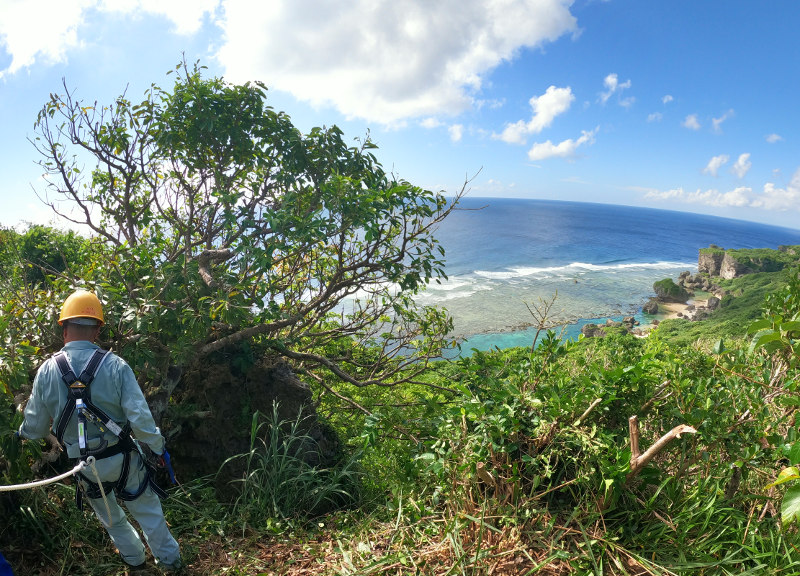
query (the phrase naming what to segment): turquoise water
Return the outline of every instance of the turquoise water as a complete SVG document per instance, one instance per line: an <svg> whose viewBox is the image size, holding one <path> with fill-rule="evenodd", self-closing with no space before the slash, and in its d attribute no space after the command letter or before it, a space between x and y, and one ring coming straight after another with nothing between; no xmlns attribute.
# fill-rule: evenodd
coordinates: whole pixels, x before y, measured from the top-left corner
<svg viewBox="0 0 800 576"><path fill-rule="evenodd" d="M508 199L465 198L461 205L466 208L488 207L481 210L452 212L436 234L446 251L448 280L432 285L417 299L422 304L433 304L447 308L454 320L456 337L467 338L462 350L531 345L534 335L533 320L523 302L536 303L558 295L553 309L558 312L557 320L567 325L566 337L576 338L583 324L634 315L644 324L641 307L652 294L652 282L667 277L675 278L682 270L696 272L698 249L714 243L725 248L776 247L780 244L800 244L800 230L679 212L599 204Z"/></svg>

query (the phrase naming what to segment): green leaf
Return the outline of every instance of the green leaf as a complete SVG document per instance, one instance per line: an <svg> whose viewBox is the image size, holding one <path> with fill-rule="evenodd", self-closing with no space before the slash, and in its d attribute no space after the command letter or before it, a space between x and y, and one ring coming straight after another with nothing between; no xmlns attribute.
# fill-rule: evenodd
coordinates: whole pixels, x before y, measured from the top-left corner
<svg viewBox="0 0 800 576"><path fill-rule="evenodd" d="M772 326L772 321L769 319L763 319L755 322L751 324L748 328L747 333L750 334L766 329L771 328Z"/></svg>
<svg viewBox="0 0 800 576"><path fill-rule="evenodd" d="M725 350L724 342L721 338L714 346L712 350L712 353L717 355L722 354Z"/></svg>
<svg viewBox="0 0 800 576"><path fill-rule="evenodd" d="M800 442L796 442L791 447L789 452L790 466L794 466L800 462Z"/></svg>
<svg viewBox="0 0 800 576"><path fill-rule="evenodd" d="M781 330L785 332L790 331L796 331L800 330L800 321L791 321L781 324Z"/></svg>
<svg viewBox="0 0 800 576"><path fill-rule="evenodd" d="M753 339L749 348L749 352L751 353L770 342L780 340L781 336L780 331L767 331L769 332L760 333L756 334Z"/></svg>
<svg viewBox="0 0 800 576"><path fill-rule="evenodd" d="M784 469L780 472L776 481L765 487L770 488L790 481L795 480L800 478L800 471L797 467L793 466Z"/></svg>
<svg viewBox="0 0 800 576"><path fill-rule="evenodd" d="M790 523L794 520L800 518L800 486L794 486L789 488L783 498L781 509L782 522L784 526Z"/></svg>

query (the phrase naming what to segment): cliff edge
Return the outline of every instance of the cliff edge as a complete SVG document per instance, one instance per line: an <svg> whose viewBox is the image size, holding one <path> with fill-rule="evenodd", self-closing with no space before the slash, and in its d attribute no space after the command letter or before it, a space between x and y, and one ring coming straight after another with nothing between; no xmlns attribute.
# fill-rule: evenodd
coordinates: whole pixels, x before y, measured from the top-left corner
<svg viewBox="0 0 800 576"><path fill-rule="evenodd" d="M754 273L765 272L777 272L800 261L800 246L779 246L777 250L765 248L761 249L732 249L726 250L713 244L699 251L698 264L698 272L707 274L711 277L718 276L724 279L731 279Z"/></svg>

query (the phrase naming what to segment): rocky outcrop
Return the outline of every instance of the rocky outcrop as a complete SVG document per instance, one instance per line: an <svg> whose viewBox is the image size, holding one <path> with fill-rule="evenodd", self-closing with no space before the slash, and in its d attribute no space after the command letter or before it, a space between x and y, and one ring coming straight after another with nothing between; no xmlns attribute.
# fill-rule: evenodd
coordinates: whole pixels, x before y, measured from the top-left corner
<svg viewBox="0 0 800 576"><path fill-rule="evenodd" d="M725 255L724 251L713 245L708 249L701 250L698 259L698 267L699 273L705 273L711 276L719 276L723 260Z"/></svg>
<svg viewBox="0 0 800 576"><path fill-rule="evenodd" d="M647 303L645 303L642 309L644 313L654 315L659 313L658 300L651 298Z"/></svg>
<svg viewBox="0 0 800 576"><path fill-rule="evenodd" d="M629 333L635 333L634 327L640 324L633 316L625 316L621 322L608 319L604 323L600 324L590 323L585 325L581 328L581 332L586 338L595 337L605 337L610 333L622 333L622 331L616 330L606 331L610 328L623 328Z"/></svg>
<svg viewBox="0 0 800 576"><path fill-rule="evenodd" d="M733 279L748 274L754 273L755 272L735 259L729 254L725 254L721 266L719 276L725 279Z"/></svg>
<svg viewBox="0 0 800 576"><path fill-rule="evenodd" d="M581 333L587 338L594 337L605 337L606 333L603 329L603 327L593 323L585 324L581 329Z"/></svg>
<svg viewBox="0 0 800 576"><path fill-rule="evenodd" d="M709 310L714 310L718 308L720 304L721 300L715 296L711 296L708 300L706 305Z"/></svg>
<svg viewBox="0 0 800 576"><path fill-rule="evenodd" d="M709 248L701 249L698 258L698 270L710 277L719 276L725 279L732 279L748 274L764 272L775 272L797 264L800 256L800 246L780 245L777 250L767 248L761 249L730 249L726 251L712 244Z"/></svg>
<svg viewBox="0 0 800 576"><path fill-rule="evenodd" d="M654 283L653 288L657 296L659 302L664 302L685 303L691 295L685 288L674 283L671 279L668 278Z"/></svg>
<svg viewBox="0 0 800 576"><path fill-rule="evenodd" d="M283 429L288 430L294 422L299 422L298 431L305 439L297 447L298 453L311 465L330 465L340 456L341 450L339 438L333 429L318 420L310 386L299 379L286 362L279 358L267 355L256 359L254 363L248 367L229 359L197 365L185 373L174 393L182 402L176 405L196 407L194 413L170 412L162 425L174 462L176 472L184 478L194 478L217 473L224 462L232 456L250 451L252 416L257 411L267 418L273 418L273 406L277 405L277 418ZM226 465L219 479L223 484L234 477L240 477L243 459L238 459ZM268 428L266 424L258 435L263 436Z"/></svg>

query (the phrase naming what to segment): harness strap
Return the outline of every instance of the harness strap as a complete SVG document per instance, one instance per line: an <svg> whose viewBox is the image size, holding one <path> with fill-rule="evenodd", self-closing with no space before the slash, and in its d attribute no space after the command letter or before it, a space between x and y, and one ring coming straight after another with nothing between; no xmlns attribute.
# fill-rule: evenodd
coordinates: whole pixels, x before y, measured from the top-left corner
<svg viewBox="0 0 800 576"><path fill-rule="evenodd" d="M130 470L131 451L125 451L121 473L119 479L113 482L94 483L81 473L76 474L86 485L86 496L92 499L101 498L103 493L108 494L113 490L118 498L123 501L133 501L139 498L149 486L160 499L168 499L168 494L155 482L154 475L155 471L146 460L140 459L145 468L146 475L136 491L132 494L123 490L127 483ZM82 511L82 491L80 485L76 491L76 505Z"/></svg>
<svg viewBox="0 0 800 576"><path fill-rule="evenodd" d="M77 399L81 399L84 407L93 417L99 421L100 425L104 426L117 436L121 437L122 429L108 416L91 402L91 395L87 386L93 382L102 364L110 352L96 349L82 370L80 376L76 377L75 373L65 353L61 351L53 356L62 378L69 391L67 403L62 411L55 431L55 435L59 443L63 445L63 436L75 410Z"/></svg>
<svg viewBox="0 0 800 576"><path fill-rule="evenodd" d="M109 353L102 350L95 350L77 378L66 354L62 351L53 356L64 383L68 389L68 398L67 403L61 413L55 433L59 443L63 445L63 439L67 426L80 402L79 421L85 425L85 419L91 421L101 429L106 428L119 438L119 442L109 448L105 439L100 446L92 450L85 448L81 449L82 459L93 454L96 460L104 459L123 453L123 461L119 478L113 482L94 483L80 472L75 474L76 484L76 504L79 510L83 510L83 493L85 488L86 496L93 499L102 497L113 490L119 499L125 501L133 501L140 497L149 486L161 499L168 498L167 493L157 485L154 478L155 470L143 457L131 435L129 423L123 429L104 412L92 403L89 387ZM145 468L146 474L135 493L124 492L130 472L131 454L134 450L139 453L141 461Z"/></svg>

